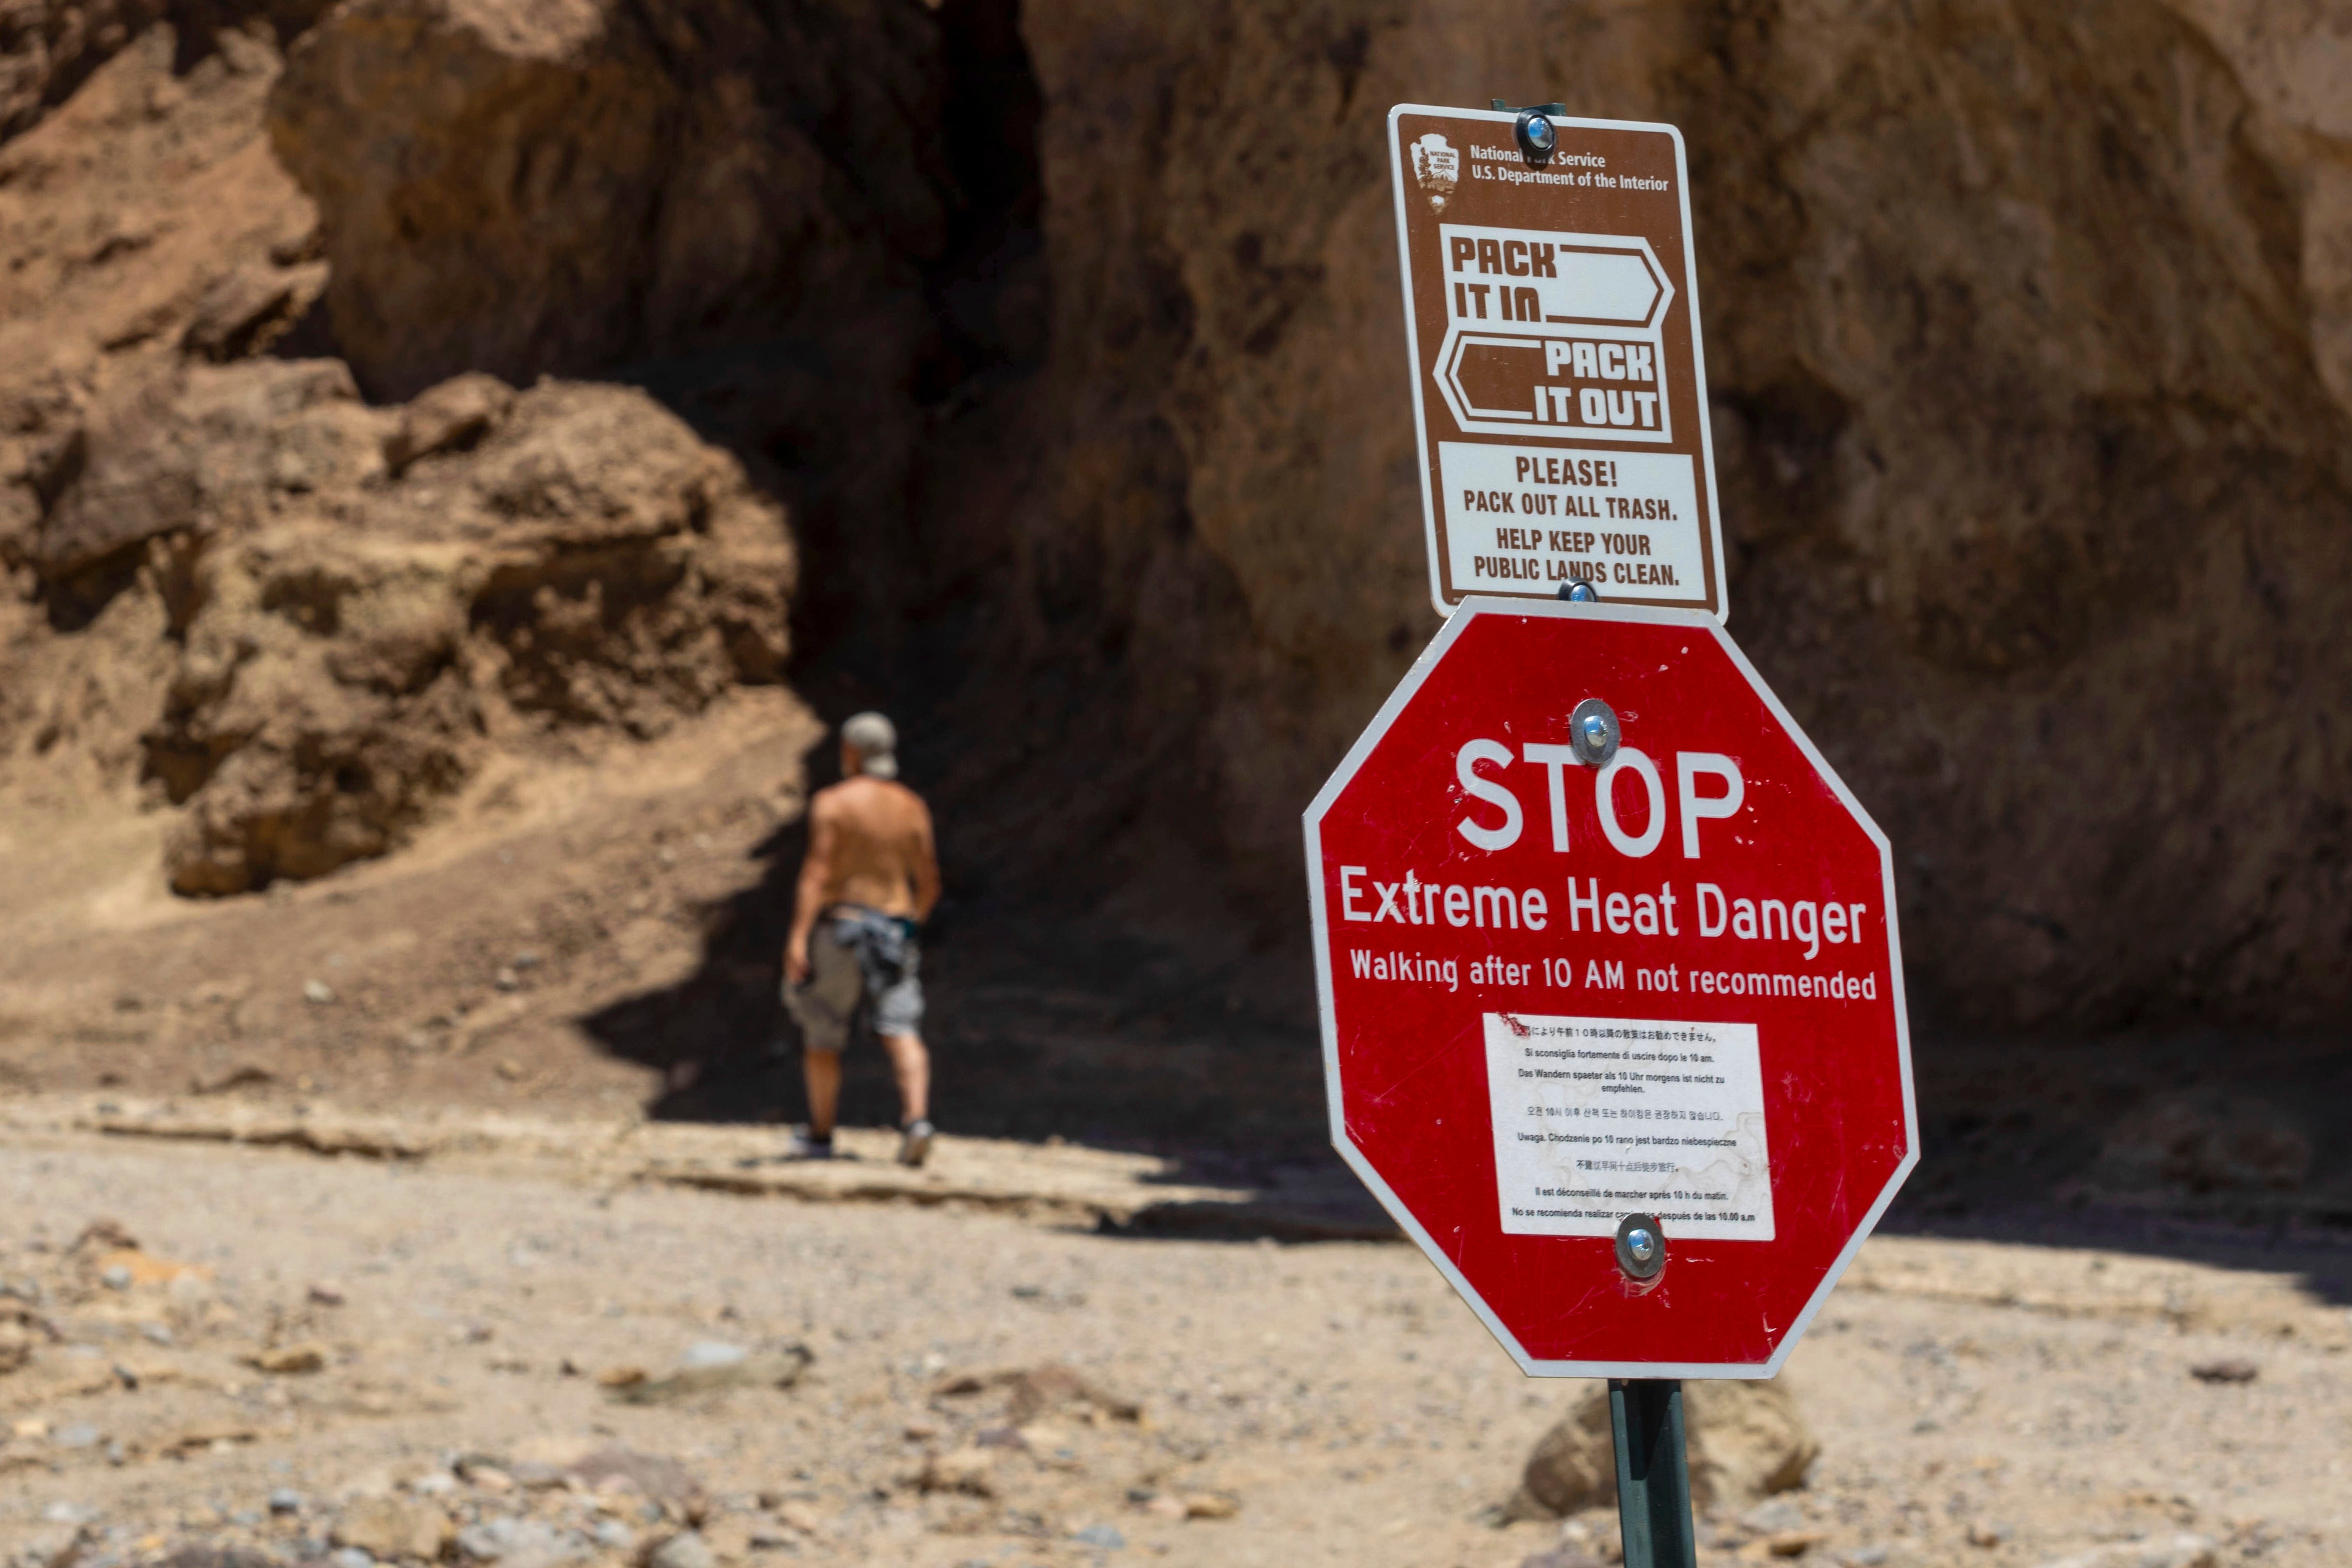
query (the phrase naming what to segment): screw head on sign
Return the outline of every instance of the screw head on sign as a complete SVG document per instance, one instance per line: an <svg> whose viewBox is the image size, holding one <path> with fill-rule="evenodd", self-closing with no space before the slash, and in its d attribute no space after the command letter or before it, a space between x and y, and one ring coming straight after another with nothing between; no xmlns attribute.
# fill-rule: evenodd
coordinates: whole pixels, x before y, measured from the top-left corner
<svg viewBox="0 0 2352 1568"><path fill-rule="evenodd" d="M1571 744L1580 761L1592 766L1605 765L1613 758L1620 747L1621 731L1617 717L1608 704L1598 699L1588 699L1577 705L1570 717Z"/></svg>
<svg viewBox="0 0 2352 1568"><path fill-rule="evenodd" d="M1547 115L1541 110L1530 109L1520 111L1515 128L1517 142L1524 154L1530 162L1539 164L1547 163L1557 145L1557 131Z"/></svg>
<svg viewBox="0 0 2352 1568"><path fill-rule="evenodd" d="M1622 1272L1637 1281L1654 1279L1663 1270L1667 1249L1662 1226L1654 1216L1636 1214L1625 1215L1618 1227L1615 1245L1616 1258Z"/></svg>
<svg viewBox="0 0 2352 1568"><path fill-rule="evenodd" d="M1575 579L1561 584L1556 596L1564 601L1581 603L1599 603L1601 599L1596 589L1590 582L1580 579Z"/></svg>

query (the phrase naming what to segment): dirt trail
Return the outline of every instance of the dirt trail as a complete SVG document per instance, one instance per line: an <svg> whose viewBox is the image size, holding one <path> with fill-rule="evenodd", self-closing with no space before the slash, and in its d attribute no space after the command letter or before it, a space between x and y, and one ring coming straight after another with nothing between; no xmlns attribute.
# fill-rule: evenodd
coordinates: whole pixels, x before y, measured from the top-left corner
<svg viewBox="0 0 2352 1568"><path fill-rule="evenodd" d="M66 1101L21 1101L0 1167L0 1307L22 1307L28 1359L0 1380L0 1538L20 1562L104 1568L205 1543L305 1561L423 1517L457 1562L620 1563L693 1521L721 1563L1513 1564L1559 1544L1557 1524L1486 1522L1570 1390L1524 1381L1413 1251L1394 1243L1146 1240L1097 1227L1109 1194L1165 1191L1170 1173L1135 1156L952 1141L941 1152L948 1180L1029 1188L1029 1207L741 1195L667 1184L612 1152L634 1135L621 1123L418 1123L408 1158L373 1157L79 1131ZM1786 1375L1825 1447L1809 1486L1747 1516L1709 1521L1706 1562L1750 1561L1805 1537L1811 1562L2038 1565L2136 1539L2146 1548L2091 1562L2189 1561L2337 1563L2351 1542L2352 1318L2308 1287L2327 1258L2283 1249L2261 1270L2062 1249L1888 1237L1872 1243ZM751 1130L653 1129L662 1160L740 1172ZM675 1463L613 1459L636 1480L561 1479L583 1453L618 1448ZM2191 1369L2235 1359L2253 1367L2252 1382L2200 1382ZM1573 1521L1601 1545L1605 1516ZM75 1246L100 1215L121 1226Z"/></svg>

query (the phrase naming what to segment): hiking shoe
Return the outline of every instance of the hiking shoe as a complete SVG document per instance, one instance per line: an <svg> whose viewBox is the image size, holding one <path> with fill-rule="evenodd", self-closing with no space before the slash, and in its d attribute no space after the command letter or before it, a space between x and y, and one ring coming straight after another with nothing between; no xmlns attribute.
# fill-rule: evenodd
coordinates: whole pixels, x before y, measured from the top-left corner
<svg viewBox="0 0 2352 1568"><path fill-rule="evenodd" d="M904 1128L898 1159L901 1164L911 1167L919 1167L926 1163L934 1137L934 1129L929 1120L919 1120Z"/></svg>
<svg viewBox="0 0 2352 1568"><path fill-rule="evenodd" d="M829 1135L822 1139L812 1137L804 1128L795 1128L793 1132L786 1158L793 1160L832 1160L835 1156L833 1139Z"/></svg>

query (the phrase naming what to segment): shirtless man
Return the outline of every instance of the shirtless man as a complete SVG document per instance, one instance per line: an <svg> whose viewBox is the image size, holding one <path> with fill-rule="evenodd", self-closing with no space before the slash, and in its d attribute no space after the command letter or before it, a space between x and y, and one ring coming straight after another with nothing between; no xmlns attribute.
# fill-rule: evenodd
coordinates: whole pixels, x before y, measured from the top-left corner
<svg viewBox="0 0 2352 1568"><path fill-rule="evenodd" d="M940 896L931 818L921 798L896 781L896 731L886 716L866 711L848 719L841 731L842 782L816 793L810 808L810 842L798 883L795 910L784 955L786 1008L802 1026L810 1115L807 1131L796 1137L793 1153L805 1158L830 1158L839 1098L842 1052L860 1002L869 1005L871 1024L891 1059L902 1103L901 1163L921 1165L934 1136L928 1114L929 1060L919 1031L923 1011L916 932Z"/></svg>

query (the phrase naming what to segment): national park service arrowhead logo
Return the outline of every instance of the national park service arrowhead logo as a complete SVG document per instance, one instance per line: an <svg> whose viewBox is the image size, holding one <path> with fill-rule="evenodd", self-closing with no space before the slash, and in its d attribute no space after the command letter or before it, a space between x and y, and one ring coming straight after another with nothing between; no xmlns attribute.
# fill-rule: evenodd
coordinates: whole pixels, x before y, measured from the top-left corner
<svg viewBox="0 0 2352 1568"><path fill-rule="evenodd" d="M1433 132L1423 135L1410 146L1416 182L1427 196L1434 212L1443 213L1459 181L1460 156L1442 134Z"/></svg>

